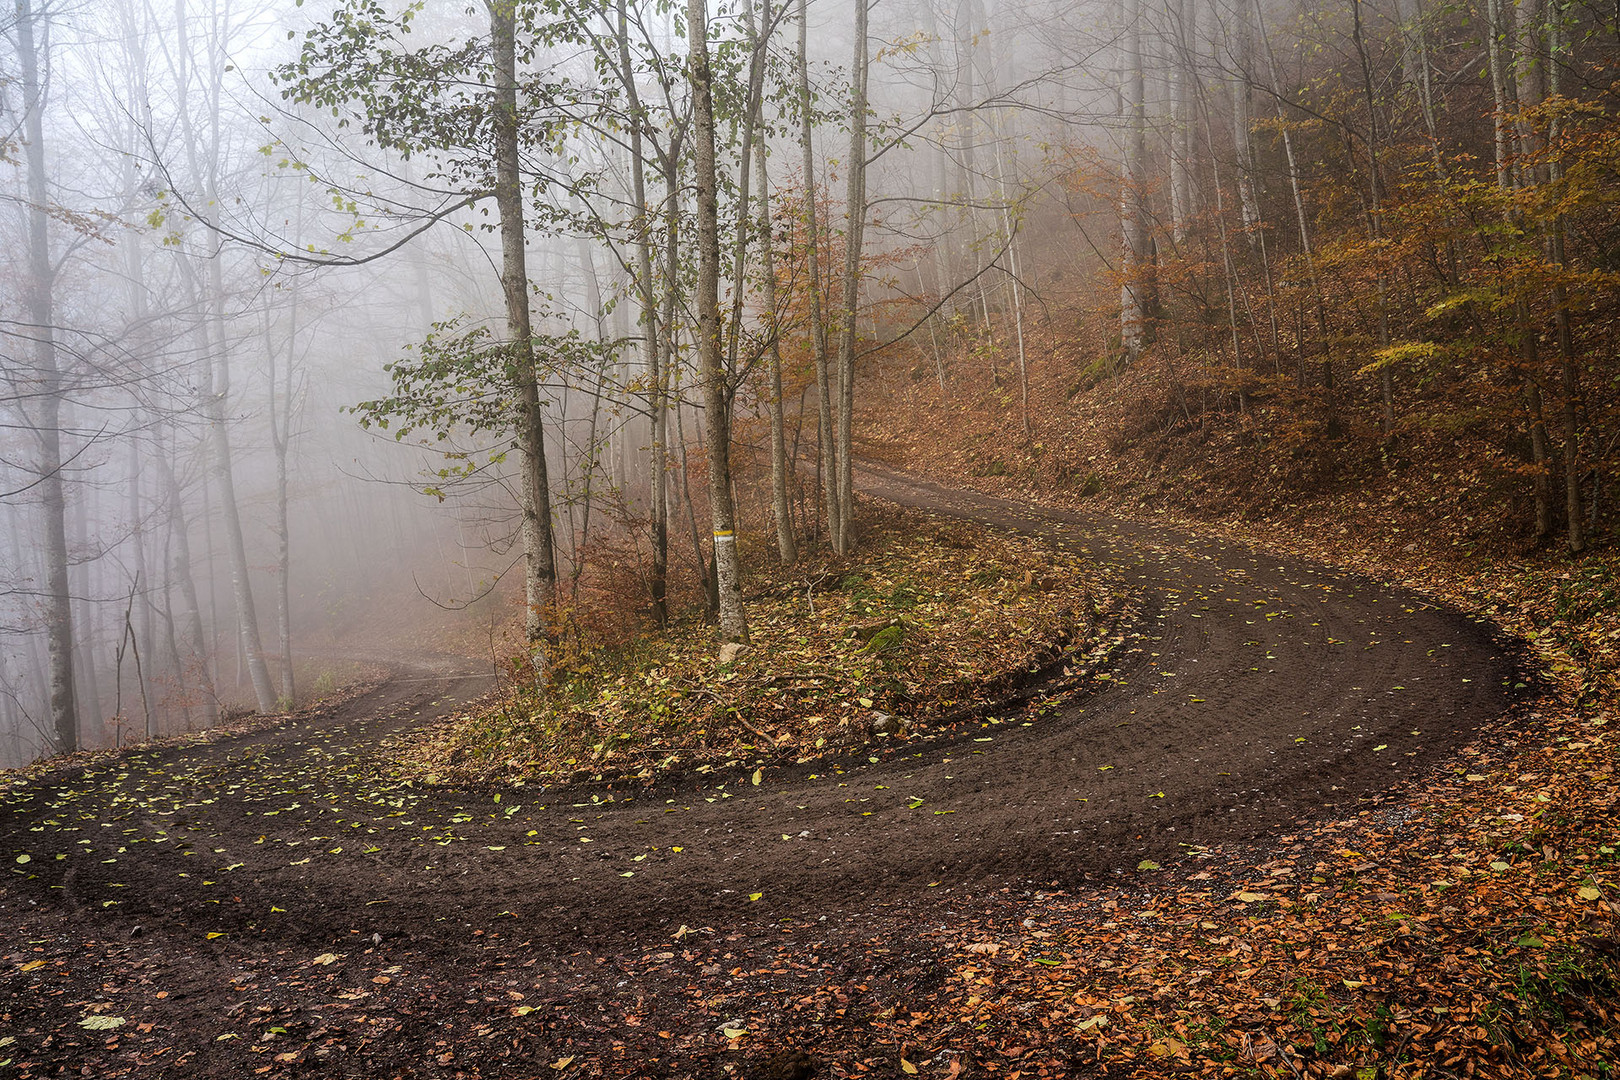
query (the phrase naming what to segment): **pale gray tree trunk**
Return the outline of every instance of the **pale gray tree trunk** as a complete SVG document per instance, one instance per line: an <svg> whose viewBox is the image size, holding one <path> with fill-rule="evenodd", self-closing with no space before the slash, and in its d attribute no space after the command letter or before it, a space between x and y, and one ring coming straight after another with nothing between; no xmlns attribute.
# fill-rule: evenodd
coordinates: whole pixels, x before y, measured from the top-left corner
<svg viewBox="0 0 1620 1080"><path fill-rule="evenodd" d="M1564 446L1564 487L1568 547L1573 554L1586 550L1587 543L1581 487L1581 452L1579 422L1580 377L1571 324L1568 294L1563 281L1555 276L1552 295L1560 357L1561 399L1560 416ZM1550 0L1547 16L1548 93L1555 97L1561 93L1560 71L1565 45L1567 11L1563 0ZM1566 267L1565 220L1561 214L1551 222L1548 240L1551 262L1560 272ZM1555 150L1549 163L1549 180L1555 184L1563 177L1559 152L1560 131L1555 120L1549 139Z"/></svg>
<svg viewBox="0 0 1620 1080"><path fill-rule="evenodd" d="M850 138L847 162L845 255L841 281L842 293L837 360L839 404L836 421L836 454L839 531L833 535L834 550L842 555L854 549L854 493L852 439L860 272L866 212L865 178L867 145L868 26L870 0L855 0L854 50L852 59L849 118Z"/></svg>
<svg viewBox="0 0 1620 1080"><path fill-rule="evenodd" d="M635 285L641 313L643 363L646 373L645 403L650 417L649 486L652 541L651 599L654 618L660 626L668 622L667 594L669 515L667 446L668 410L665 390L666 378L661 366L660 329L653 266L652 217L646 191L646 161L643 129L645 121L629 46L627 0L618 0L616 31L618 59L630 117L630 156L633 210L635 214Z"/></svg>
<svg viewBox="0 0 1620 1080"><path fill-rule="evenodd" d="M1255 165L1252 136L1251 93L1253 37L1245 9L1241 4L1234 7L1231 18L1229 53L1231 68L1229 80L1236 185L1242 224L1247 232L1247 242L1252 248L1259 243L1260 236L1257 228L1261 220L1258 181Z"/></svg>
<svg viewBox="0 0 1620 1080"><path fill-rule="evenodd" d="M275 531L277 542L277 614L278 648L281 666L280 705L289 710L296 706L296 684L293 662L290 593L290 528L288 486L288 458L296 412L297 383L296 374L300 288L296 278L290 291L289 328L286 337L286 362L279 374L281 385L277 385L276 349L267 325L265 342L268 370L268 417L272 450L275 458Z"/></svg>
<svg viewBox="0 0 1620 1080"><path fill-rule="evenodd" d="M25 155L29 204L27 211L29 270L27 309L35 341L34 354L38 380L37 415L32 421L40 447L35 468L40 478L46 572L44 605L48 663L48 694L54 749L63 754L77 750L79 721L73 657L74 633L68 572L65 494L60 430L62 382L54 336L53 272L49 233L49 204L43 131L43 89L39 73L39 26L45 15L34 8L34 0L17 0L15 12L24 113Z"/></svg>
<svg viewBox="0 0 1620 1080"><path fill-rule="evenodd" d="M1121 344L1128 360L1139 358L1150 338L1155 293L1153 255L1145 202L1147 158L1147 124L1142 48L1142 0L1124 0L1122 33L1124 51L1120 101L1125 143L1120 212L1122 245L1121 288Z"/></svg>
<svg viewBox="0 0 1620 1080"><path fill-rule="evenodd" d="M768 372L768 403L773 508L780 561L787 566L797 561L798 553L792 518L788 480L793 464L787 459L781 367L781 354L778 330L773 227L771 217L766 137L760 122L765 52L774 20L770 0L761 0L759 28L755 29L751 7L744 11L753 47L750 70L750 112L746 128L754 135L753 158L758 207L756 239L760 246L761 299L764 307ZM739 302L743 292L740 249L736 286ZM734 354L740 334L734 323L732 349ZM739 243L745 233L739 220Z"/></svg>
<svg viewBox="0 0 1620 1080"><path fill-rule="evenodd" d="M688 76L692 95L698 269L695 298L700 376L703 388L713 543L720 637L730 642L747 641L748 633L741 588L741 570L731 483L729 397L726 373L722 365L721 325L718 294L720 253L713 88L707 40L707 12L703 0L687 0L687 29L689 48Z"/></svg>
<svg viewBox="0 0 1620 1080"><path fill-rule="evenodd" d="M502 256L501 280L506 310L509 345L514 354L518 396L517 443L520 459L521 538L525 565L525 632L537 678L543 681L547 673L547 642L554 605L556 571L544 435L529 304L522 183L519 171L516 53L515 0L488 0L494 80L495 192L500 224Z"/></svg>
<svg viewBox="0 0 1620 1080"><path fill-rule="evenodd" d="M1169 0L1174 59L1171 71L1172 93L1169 141L1171 224L1173 241L1179 246L1187 243L1189 223L1196 214L1195 133L1195 93L1196 75L1193 65L1196 19L1195 0Z"/></svg>
<svg viewBox="0 0 1620 1080"><path fill-rule="evenodd" d="M235 492L227 407L231 386L229 337L226 325L222 250L217 241L208 259L207 333L212 334L201 387L201 410L208 427L211 466L217 484L238 625L238 649L247 666L258 712L274 712L276 700L262 646L241 520ZM209 67L207 93L211 134L206 161L189 103L182 100L179 112L193 179L205 202L204 216L210 229L218 226L219 191L220 113L224 59L217 40L213 40ZM187 31L189 19L185 0L176 0L178 81L182 97L190 92L192 59Z"/></svg>
<svg viewBox="0 0 1620 1080"><path fill-rule="evenodd" d="M781 354L777 313L777 297L771 215L764 139L761 137L756 160L761 251L762 297L766 318L769 395L768 407L770 431L773 504L780 560L784 566L797 562L798 550L791 510L789 478L793 468L786 451ZM767 2L766 22L769 10Z"/></svg>
<svg viewBox="0 0 1620 1080"><path fill-rule="evenodd" d="M807 251L807 302L812 350L818 393L818 426L821 480L827 516L829 538L836 549L843 532L840 501L838 495L837 445L833 419L834 405L833 382L829 354L820 261L821 239L813 142L813 107L808 74L807 45L808 25L806 0L798 0L798 48L797 63L800 122L799 134L804 186L803 212Z"/></svg>
<svg viewBox="0 0 1620 1080"><path fill-rule="evenodd" d="M194 576L186 513L181 488L174 471L170 453L165 446L155 456L163 488L162 495L171 536L169 572L172 581L179 586L182 608L180 621L186 640L185 650L180 652L180 661L189 676L199 687L205 726L212 727L219 722L219 704L212 671L212 657Z"/></svg>

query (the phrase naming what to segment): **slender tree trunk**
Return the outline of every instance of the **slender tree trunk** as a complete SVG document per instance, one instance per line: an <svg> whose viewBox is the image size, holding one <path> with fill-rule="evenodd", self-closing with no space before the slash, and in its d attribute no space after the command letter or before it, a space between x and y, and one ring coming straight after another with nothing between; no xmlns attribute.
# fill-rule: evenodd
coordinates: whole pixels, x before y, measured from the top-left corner
<svg viewBox="0 0 1620 1080"><path fill-rule="evenodd" d="M845 255L842 276L842 299L837 360L839 406L836 421L836 441L837 493L840 531L834 535L834 550L842 555L853 549L854 486L853 481L852 433L860 269L866 211L865 178L867 143L868 17L870 0L855 0L854 52L851 77L850 136L847 170Z"/></svg>
<svg viewBox="0 0 1620 1080"><path fill-rule="evenodd" d="M1260 238L1258 230L1261 220L1259 193L1252 139L1251 96L1253 57L1252 31L1244 7L1239 3L1233 7L1229 54L1232 66L1229 82L1232 111L1232 128L1236 186L1242 222L1250 248L1257 246Z"/></svg>
<svg viewBox="0 0 1620 1080"><path fill-rule="evenodd" d="M1331 343L1328 331L1325 302L1317 271L1295 148L1282 105L1282 86L1275 55L1266 32L1261 0L1253 0L1257 31L1267 57L1268 73L1284 148L1300 246L1311 288L1322 357L1322 366L1330 435L1337 435L1338 422L1333 390ZM1300 386L1304 385L1304 345L1302 339L1300 347Z"/></svg>
<svg viewBox="0 0 1620 1080"><path fill-rule="evenodd" d="M290 594L290 523L288 501L288 458L294 416L295 380L294 369L297 353L299 302L299 286L295 278L291 293L290 325L286 340L287 351L286 364L281 373L282 384L278 392L275 356L276 350L266 327L266 354L268 359L269 407L270 436L275 462L275 531L277 542L277 622L281 675L280 699L283 708L292 709L296 703L296 684L293 663Z"/></svg>
<svg viewBox="0 0 1620 1080"><path fill-rule="evenodd" d="M91 574L90 501L99 498L95 488L85 488L74 501L71 510L69 545L70 563L68 580L70 593L75 597L77 613L74 619L76 656L75 667L79 683L80 737L99 742L98 726L104 715L104 701L98 676L97 606L91 599L95 591Z"/></svg>
<svg viewBox="0 0 1620 1080"><path fill-rule="evenodd" d="M1357 53L1368 116L1367 150L1369 171L1367 212L1369 239L1376 244L1382 240L1382 204L1383 198L1379 138L1379 122L1371 62L1365 43L1363 19L1363 0L1352 0L1353 40ZM1379 368L1382 431L1386 439L1392 439L1394 434L1393 371L1387 363ZM1377 315L1379 344L1386 349L1390 343L1387 298L1387 281L1382 265L1383 254L1379 251L1374 253L1379 262L1377 277Z"/></svg>
<svg viewBox="0 0 1620 1080"><path fill-rule="evenodd" d="M212 333L204 363L201 410L209 428L210 464L217 483L238 626L237 640L238 656L245 659L259 713L273 713L276 701L262 647L238 503L235 494L231 444L227 419L227 404L231 386L229 337L226 326L222 249L217 244L208 257L207 326L200 331L203 341ZM180 118L193 179L204 194L212 227L220 203L218 177L221 142L219 108L223 61L216 55L209 71L208 100L214 104L208 118L212 134L207 160L189 107L180 108ZM179 80L183 93L190 88L192 59L186 29L190 21L185 0L176 0L176 15L180 38L177 53L180 65Z"/></svg>
<svg viewBox="0 0 1620 1080"><path fill-rule="evenodd" d="M660 626L667 625L668 536L669 524L667 444L667 404L664 390L665 378L660 362L660 330L653 269L651 214L647 199L643 126L645 122L630 51L626 0L617 0L617 40L621 79L627 95L630 119L630 148L633 209L637 215L635 245L637 294L641 310L643 363L646 371L645 401L650 418L649 479L652 543L652 562L650 588L653 617ZM670 230L674 230L672 202Z"/></svg>
<svg viewBox="0 0 1620 1080"><path fill-rule="evenodd" d="M1504 55L1508 31L1501 12L1501 0L1486 0L1486 33L1488 62L1494 98L1493 133L1497 181L1499 189L1506 190L1511 187L1510 172L1510 155L1511 123L1508 105L1509 95L1507 67Z"/></svg>
<svg viewBox="0 0 1620 1080"><path fill-rule="evenodd" d="M1538 541L1551 536L1553 514L1550 452L1539 382L1539 345L1527 302L1521 298L1515 304L1513 335L1519 356L1527 426L1535 475L1532 482L1535 528ZM1494 125L1497 183L1504 195L1518 185L1510 159L1517 131L1511 115L1515 99L1523 101L1527 88L1515 88L1515 76L1523 73L1523 62L1515 48L1514 28L1498 0L1487 0L1488 56L1494 99ZM1517 228L1517 213L1511 207L1505 211L1508 226Z"/></svg>
<svg viewBox="0 0 1620 1080"><path fill-rule="evenodd" d="M172 538L170 576L179 584L182 604L181 623L186 635L189 655L182 653L181 659L201 690L205 726L212 727L220 721L219 703L211 667L211 652L192 569L193 563L182 493L169 455L161 452L157 458Z"/></svg>
<svg viewBox="0 0 1620 1080"><path fill-rule="evenodd" d="M768 375L769 379L769 413L773 504L780 560L784 566L793 564L798 558L797 544L791 511L789 480L793 465L786 451L782 372L774 256L774 241L771 216L765 143L761 136L756 159L761 253L762 297L766 318ZM763 21L769 26L769 4L766 0Z"/></svg>
<svg viewBox="0 0 1620 1080"><path fill-rule="evenodd" d="M37 465L43 515L46 574L44 606L47 633L48 693L54 749L63 754L77 750L79 721L73 660L74 632L68 574L66 511L60 431L62 383L54 337L53 272L49 238L49 204L43 131L43 88L39 77L38 26L46 16L34 9L35 0L17 0L15 12L23 98L28 199L27 218L30 277L28 283L28 317L33 326L39 383L37 419L32 422L40 443Z"/></svg>
<svg viewBox="0 0 1620 1080"><path fill-rule="evenodd" d="M1171 127L1169 138L1171 225L1173 241L1178 247L1187 243L1189 224L1195 214L1196 184L1195 176L1194 93L1195 75L1192 62L1196 15L1194 0L1170 0L1170 14L1174 57L1171 72Z"/></svg>
<svg viewBox="0 0 1620 1080"><path fill-rule="evenodd" d="M807 0L797 0L798 46L797 64L800 125L799 134L804 186L803 210L807 252L807 304L809 315L811 343L818 391L818 445L820 453L819 471L828 524L828 535L836 551L843 532L837 484L837 450L833 420L834 398L821 275L821 229L817 204L818 193L813 145L814 119L808 72L807 47L808 28Z"/></svg>
<svg viewBox="0 0 1620 1080"><path fill-rule="evenodd" d="M698 271L695 300L698 326L699 373L703 384L709 475L709 489L720 637L729 642L747 641L748 633L741 591L741 570L731 486L729 395L723 356L718 290L720 255L715 128L712 81L707 40L707 11L703 0L687 0L687 27L692 101L697 214Z"/></svg>
<svg viewBox="0 0 1620 1080"><path fill-rule="evenodd" d="M515 0L486 0L491 22L491 43L494 78L495 193L500 223L502 258L501 279L506 309L509 345L514 354L518 396L517 441L520 458L521 533L525 564L526 636L538 682L546 680L548 636L551 632L557 578L543 424L530 315L522 184L519 168L515 8Z"/></svg>
<svg viewBox="0 0 1620 1080"><path fill-rule="evenodd" d="M1567 290L1559 275L1566 269L1565 224L1563 215L1554 218L1549 230L1548 244L1555 271L1552 298L1559 351L1561 391L1560 416L1564 449L1563 457L1568 546L1571 553L1581 553L1586 547L1585 518L1580 486L1581 462L1578 414L1580 393L1579 367L1574 345ZM1560 94L1560 74L1567 14L1563 0L1550 0L1547 19L1548 41L1548 91L1554 98ZM1561 132L1556 120L1548 139L1554 150L1549 162L1549 180L1555 183L1563 177L1559 151Z"/></svg>
<svg viewBox="0 0 1620 1080"><path fill-rule="evenodd" d="M1124 53L1120 104L1126 139L1120 209L1122 246L1121 289L1121 343L1128 361L1138 359L1151 339L1156 293L1153 254L1148 226L1146 201L1147 125L1142 46L1142 0L1122 0Z"/></svg>

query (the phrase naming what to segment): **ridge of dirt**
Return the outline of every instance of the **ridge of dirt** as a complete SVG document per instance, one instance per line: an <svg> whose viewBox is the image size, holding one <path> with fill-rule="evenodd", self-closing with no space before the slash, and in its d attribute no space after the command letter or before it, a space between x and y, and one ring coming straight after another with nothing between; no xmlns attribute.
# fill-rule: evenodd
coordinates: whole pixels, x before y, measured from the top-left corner
<svg viewBox="0 0 1620 1080"><path fill-rule="evenodd" d="M98 1076L389 1075L433 1077L567 1075L708 1076L763 1068L773 1046L795 1043L811 1053L817 1075L852 1075L894 1057L896 1019L948 980L952 928L1005 916L1036 893L1102 887L1145 859L1174 869L1223 844L1257 844L1299 819L1391 805L1401 784L1423 780L1531 690L1493 629L1402 590L1213 540L1078 514L1043 511L870 470L866 488L882 498L1031 533L1114 564L1142 595L1145 628L1083 700L1040 722L993 715L958 739L841 764L766 769L758 788L725 779L680 798L632 789L429 790L379 771L368 758L379 740L451 709L480 689L469 672L447 667L384 684L331 717L190 747L143 748L109 764L43 776L0 796L1 920L10 944L0 984L1 1057L18 1076L52 1075L67 1067Z"/></svg>

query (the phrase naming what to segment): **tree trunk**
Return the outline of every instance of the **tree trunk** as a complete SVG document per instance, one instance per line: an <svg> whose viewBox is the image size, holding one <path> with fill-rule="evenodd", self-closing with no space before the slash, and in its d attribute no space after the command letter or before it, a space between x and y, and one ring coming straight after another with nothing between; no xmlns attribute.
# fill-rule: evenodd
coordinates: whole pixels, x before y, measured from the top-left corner
<svg viewBox="0 0 1620 1080"><path fill-rule="evenodd" d="M1175 57L1171 70L1171 129L1169 134L1170 188L1172 240L1179 246L1187 242L1189 225L1196 212L1194 97L1195 74L1192 61L1196 14L1193 0L1170 0L1170 17Z"/></svg>
<svg viewBox="0 0 1620 1080"><path fill-rule="evenodd" d="M818 194L813 146L813 115L808 73L807 48L807 0L798 0L798 101L800 116L799 134L804 184L804 225L806 237L807 295L812 350L818 391L818 445L820 453L819 471L826 508L829 538L836 550L843 532L837 483L837 444L834 436L833 409L834 403L820 265L821 235L817 201Z"/></svg>
<svg viewBox="0 0 1620 1080"><path fill-rule="evenodd" d="M626 0L617 0L617 39L621 79L626 92L630 118L630 149L633 209L636 214L636 289L641 311L643 360L647 377L645 398L650 419L649 480L652 542L652 560L650 589L653 617L660 626L667 625L668 527L667 403L664 390L665 378L660 361L660 331L653 268L651 215L646 192L646 165L643 130L645 119L635 81L635 72L630 54Z"/></svg>
<svg viewBox="0 0 1620 1080"><path fill-rule="evenodd" d="M1121 285L1121 344L1128 361L1139 358L1151 338L1156 293L1153 256L1146 209L1147 125L1142 50L1142 0L1123 0L1124 69L1122 73L1120 107L1126 131L1120 209L1122 248Z"/></svg>
<svg viewBox="0 0 1620 1080"><path fill-rule="evenodd" d="M293 666L290 597L290 524L288 508L288 475L287 462L293 424L295 387L294 365L297 353L299 286L295 278L291 291L291 323L287 337L286 365L281 374L282 381L279 406L274 344L266 333L266 351L268 366L270 436L275 462L275 532L277 540L277 613L278 647L281 665L280 705L288 711L296 706L296 684Z"/></svg>
<svg viewBox="0 0 1620 1080"><path fill-rule="evenodd" d="M836 420L836 459L839 530L833 535L834 552L845 554L853 549L854 488L853 483L852 433L860 269L866 211L865 190L868 58L868 0L855 0L854 52L851 72L850 141L847 163L846 226L837 366L839 405Z"/></svg>
<svg viewBox="0 0 1620 1080"><path fill-rule="evenodd" d="M502 253L501 279L518 393L517 442L520 458L521 534L525 567L525 633L538 683L547 679L547 648L553 614L556 570L544 434L529 304L522 183L519 168L516 56L515 0L488 0L494 80L495 194L499 217Z"/></svg>
<svg viewBox="0 0 1620 1080"><path fill-rule="evenodd" d="M771 219L765 141L761 135L756 155L756 177L759 205L759 236L761 248L762 298L766 319L769 396L768 406L770 430L773 507L780 559L783 565L792 565L798 558L797 543L791 512L789 481L792 465L786 453L781 351L778 328L773 232ZM769 3L765 0L763 21L768 27L770 18Z"/></svg>
<svg viewBox="0 0 1620 1080"><path fill-rule="evenodd" d="M29 268L28 317L33 326L39 383L37 418L32 423L39 440L37 466L44 522L45 585L44 610L47 633L48 693L54 749L61 754L77 750L79 721L73 661L74 640L66 533L66 502L62 474L60 419L62 384L54 338L53 272L49 241L48 193L43 132L43 89L40 81L36 26L45 16L33 9L33 0L17 0L15 17L23 97L27 183L30 204L27 211Z"/></svg>
<svg viewBox="0 0 1620 1080"><path fill-rule="evenodd" d="M1251 97L1253 57L1252 31L1244 8L1239 4L1233 8L1229 53L1232 69L1229 85L1232 110L1232 127L1236 185L1242 223L1251 249L1259 244L1261 215L1252 139Z"/></svg>
<svg viewBox="0 0 1620 1080"><path fill-rule="evenodd" d="M698 268L695 300L698 328L699 373L703 384L713 543L720 637L729 642L746 642L748 634L741 589L741 564L737 546L731 486L728 376L723 367L718 289L720 257L716 163L716 140L711 73L707 41L707 11L703 0L687 0L687 29L689 49L688 77L692 91Z"/></svg>
<svg viewBox="0 0 1620 1080"><path fill-rule="evenodd" d="M1548 242L1555 273L1552 294L1560 361L1561 400L1560 407L1568 546L1571 553L1581 553L1587 546L1581 491L1580 442L1578 415L1580 391L1579 365L1574 346L1567 289L1559 276L1566 269L1565 222L1561 215L1554 218L1550 228ZM1564 43L1566 13L1562 0L1551 0L1547 20L1548 42L1548 93L1556 98L1560 93L1560 66ZM1549 163L1549 180L1556 183L1563 176L1559 155L1560 129L1555 122L1548 139L1554 150Z"/></svg>
<svg viewBox="0 0 1620 1080"><path fill-rule="evenodd" d="M1367 150L1369 175L1367 212L1369 239L1376 245L1382 238L1382 189L1378 114L1371 62L1365 42L1363 18L1363 0L1352 0L1353 39L1362 78L1362 88L1368 112ZM1393 371L1387 363L1379 368L1382 432L1386 439L1392 439L1395 418L1393 398ZM1390 341L1386 282L1381 251L1374 254L1380 263L1376 277L1378 337L1381 348L1388 348Z"/></svg>

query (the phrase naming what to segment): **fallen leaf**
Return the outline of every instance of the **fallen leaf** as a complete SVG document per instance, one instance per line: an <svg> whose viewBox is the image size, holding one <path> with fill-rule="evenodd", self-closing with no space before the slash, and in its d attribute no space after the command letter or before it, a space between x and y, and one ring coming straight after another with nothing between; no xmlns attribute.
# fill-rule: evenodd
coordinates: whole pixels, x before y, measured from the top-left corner
<svg viewBox="0 0 1620 1080"><path fill-rule="evenodd" d="M105 1015L92 1015L79 1020L79 1026L88 1030L111 1030L123 1026L126 1022L125 1018L119 1016Z"/></svg>

